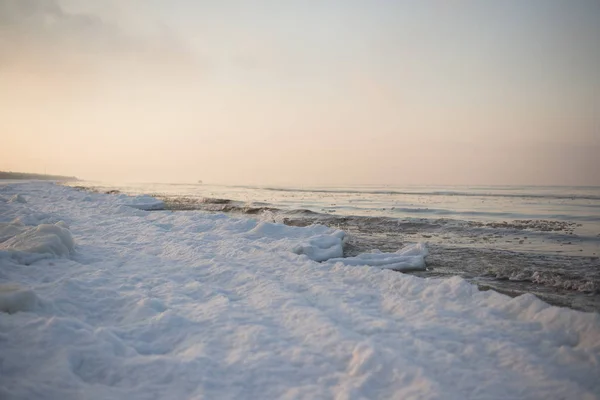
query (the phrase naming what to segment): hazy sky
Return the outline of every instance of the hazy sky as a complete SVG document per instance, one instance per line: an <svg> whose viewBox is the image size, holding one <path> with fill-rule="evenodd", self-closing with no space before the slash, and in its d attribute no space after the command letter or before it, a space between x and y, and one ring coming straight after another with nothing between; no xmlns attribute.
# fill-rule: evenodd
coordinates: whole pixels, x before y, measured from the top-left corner
<svg viewBox="0 0 600 400"><path fill-rule="evenodd" d="M39 0L0 0L0 169L75 175L85 179L131 181L203 181L214 183L323 185L328 184L600 184L600 0L408 1L347 1Z"/></svg>

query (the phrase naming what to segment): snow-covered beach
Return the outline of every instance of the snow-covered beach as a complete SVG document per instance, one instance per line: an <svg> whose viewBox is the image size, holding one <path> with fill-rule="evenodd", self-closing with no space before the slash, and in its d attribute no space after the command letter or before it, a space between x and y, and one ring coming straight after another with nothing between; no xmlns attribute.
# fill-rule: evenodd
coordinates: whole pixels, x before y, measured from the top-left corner
<svg viewBox="0 0 600 400"><path fill-rule="evenodd" d="M89 193L48 183L28 182L0 184L0 399L288 398L561 399L600 399L600 315L550 306L529 294L513 298L491 291L481 291L461 278L425 279L388 270L421 268L426 249L421 244L396 253L359 255L351 260L340 258L345 233L321 226L297 227L195 211L145 211L160 206L154 198Z"/></svg>
<svg viewBox="0 0 600 400"><path fill-rule="evenodd" d="M391 186L357 185L345 187L265 187L170 183L118 183L78 181L68 184L79 189L107 194L150 195L164 201L156 207L176 211L198 211L221 212L238 217L248 217L295 226L325 225L345 232L344 257L352 257L378 249L384 252L396 252L400 246L426 240L429 253L426 269L409 272L421 277L448 277L459 276L483 288L490 288L513 297L530 292L549 304L590 312L600 312L600 217L597 211L600 207L600 187L486 186Z"/></svg>

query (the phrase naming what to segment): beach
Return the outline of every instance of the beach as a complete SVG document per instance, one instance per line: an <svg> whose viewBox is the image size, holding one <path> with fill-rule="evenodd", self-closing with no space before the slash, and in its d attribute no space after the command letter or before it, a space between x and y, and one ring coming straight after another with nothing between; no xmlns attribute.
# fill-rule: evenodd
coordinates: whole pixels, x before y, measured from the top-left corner
<svg viewBox="0 0 600 400"><path fill-rule="evenodd" d="M512 297L490 290L482 290L460 277L421 277L386 269L391 266L423 269L429 257L425 243L377 252L339 254L349 235L342 230L320 225L296 226L215 212L164 210L164 202L149 196L94 193L42 182L0 184L0 334L1 352L0 397L8 399L284 398L561 399L571 398L592 399L600 397L600 314L552 306L529 294Z"/></svg>

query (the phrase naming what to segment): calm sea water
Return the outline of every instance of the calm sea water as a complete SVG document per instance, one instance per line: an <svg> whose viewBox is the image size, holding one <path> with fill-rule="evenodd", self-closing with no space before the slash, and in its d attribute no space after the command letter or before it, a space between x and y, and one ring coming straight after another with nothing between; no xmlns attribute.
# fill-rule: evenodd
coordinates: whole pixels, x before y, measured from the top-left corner
<svg viewBox="0 0 600 400"><path fill-rule="evenodd" d="M425 276L460 275L484 287L490 287L509 294L532 292L552 303L587 310L600 311L600 187L472 186L369 186L327 187L264 187L150 183L138 184L113 184L86 182L84 186L100 191L118 190L130 194L150 194L163 198L171 210L201 210L215 212L227 212L296 225L321 223L347 230L350 235L347 252L351 255L376 248L385 251L395 251L405 243L424 241L429 243L431 251Z"/></svg>

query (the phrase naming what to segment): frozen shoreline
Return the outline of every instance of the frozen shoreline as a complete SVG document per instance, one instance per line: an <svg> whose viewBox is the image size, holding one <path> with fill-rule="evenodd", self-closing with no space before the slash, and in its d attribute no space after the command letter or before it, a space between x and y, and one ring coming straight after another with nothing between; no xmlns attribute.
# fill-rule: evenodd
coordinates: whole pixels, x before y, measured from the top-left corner
<svg viewBox="0 0 600 400"><path fill-rule="evenodd" d="M15 240L22 232L14 226L0 241L0 295L7 312L0 312L0 340L3 360L0 373L0 398L280 398L345 398L597 398L600 390L600 314L551 307L529 294L513 298L490 291L482 292L461 278L425 279L373 267L314 262L306 254L318 236L335 233L324 227L293 227L199 212L149 212L138 209L154 204L151 199L88 193L39 182L0 185L0 221L6 227L18 218L24 230L46 224L35 243L60 240L53 253L33 251L31 239ZM75 246L69 246L65 230L71 235Z"/></svg>
<svg viewBox="0 0 600 400"><path fill-rule="evenodd" d="M163 184L130 186L100 186L96 183L89 182L74 187L87 191L120 195L122 190L129 194L142 194L156 196L164 202L162 209L176 211L198 211L223 212L236 217L258 218L262 220L296 226L319 224L342 230L348 234L343 253L347 258L377 249L394 253L402 243L413 243L426 240L431 251L427 270L404 268L404 272L410 272L422 277L444 277L459 276L485 290L490 288L513 297L526 293L532 293L550 304L585 311L600 312L600 295L599 242L597 237L585 236L582 224L567 220L500 220L480 221L421 218L403 219L389 216L339 215L314 211L316 205L309 199L294 203L313 209L284 207L282 202L257 201L259 193L247 192L245 201L240 201L241 196L233 186L228 194L226 187L219 187L220 192L212 193L213 187L202 192L196 187ZM281 191L285 196L297 196L297 191ZM543 196L540 192L536 196L521 194L526 198ZM568 198L563 194L548 197ZM219 193L222 197L205 197ZM466 198L473 197L478 193L473 192ZM507 198L518 196L515 192ZM312 193L302 189L300 193ZM317 190L316 195L324 191Z"/></svg>

